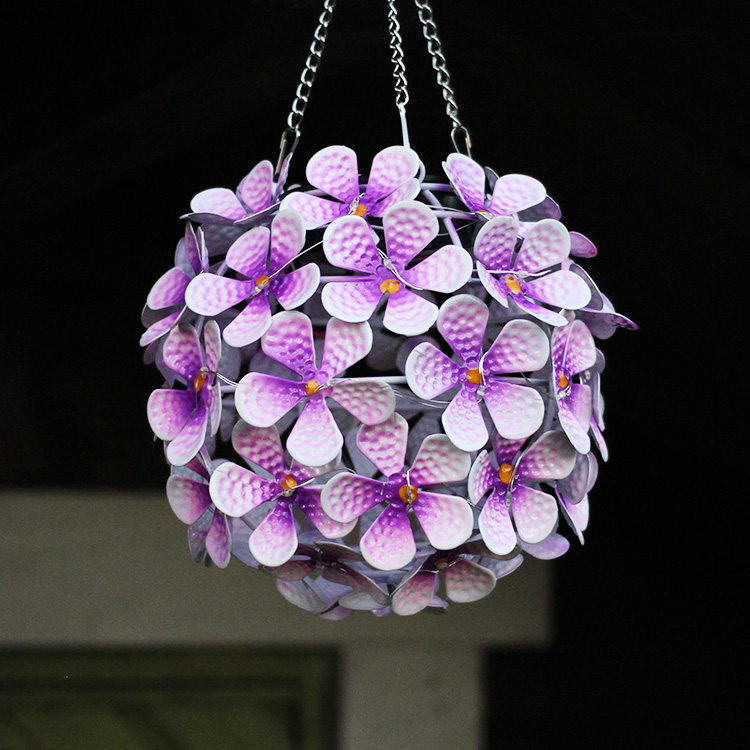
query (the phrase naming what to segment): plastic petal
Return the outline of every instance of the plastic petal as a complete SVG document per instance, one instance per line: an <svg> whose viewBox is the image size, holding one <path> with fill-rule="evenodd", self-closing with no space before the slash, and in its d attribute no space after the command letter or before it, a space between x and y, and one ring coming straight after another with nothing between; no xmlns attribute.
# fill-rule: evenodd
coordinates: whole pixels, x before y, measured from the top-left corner
<svg viewBox="0 0 750 750"><path fill-rule="evenodd" d="M495 490L485 503L479 516L479 528L483 539L488 548L495 554L502 555L511 553L516 546L517 538L510 517L510 513L503 495Z"/></svg>
<svg viewBox="0 0 750 750"><path fill-rule="evenodd" d="M223 334L226 343L237 348L241 348L257 341L265 334L271 324L272 317L270 304L267 294L259 294L251 299L247 305L225 328Z"/></svg>
<svg viewBox="0 0 750 750"><path fill-rule="evenodd" d="M291 456L302 464L310 466L319 466L328 463L338 456L343 445L343 437L331 413L322 396L313 396L309 400L295 424L287 440L286 445L288 451Z"/></svg>
<svg viewBox="0 0 750 750"><path fill-rule="evenodd" d="M492 379L486 382L484 398L489 413L495 426L502 437L512 440L528 437L541 427L544 416L544 403L540 394L533 388Z"/></svg>
<svg viewBox="0 0 750 750"><path fill-rule="evenodd" d="M169 331L175 325L185 309L183 308L170 314L151 325L142 335L139 341L140 346L146 346L159 338Z"/></svg>
<svg viewBox="0 0 750 750"><path fill-rule="evenodd" d="M381 423L391 415L395 408L395 395L391 386L376 379L368 379L362 378L356 380L337 382L326 395L335 401L365 425L375 425Z"/></svg>
<svg viewBox="0 0 750 750"><path fill-rule="evenodd" d="M216 315L248 298L253 291L253 284L248 281L219 276L214 274L200 274L191 281L186 290L185 301L189 308L198 314L211 316Z"/></svg>
<svg viewBox="0 0 750 750"><path fill-rule="evenodd" d="M492 464L490 458L489 454L486 450L480 452L473 464L470 471L468 479L467 487L469 499L471 503L476 504L496 485L498 477L495 468Z"/></svg>
<svg viewBox="0 0 750 750"><path fill-rule="evenodd" d="M279 491L278 483L260 476L248 469L229 461L219 465L212 474L209 486L210 495L217 508L228 515L234 517L240 517L277 495Z"/></svg>
<svg viewBox="0 0 750 750"><path fill-rule="evenodd" d="M441 494L420 490L417 498L411 505L430 543L438 550L452 549L463 543L471 536L474 518L471 506L464 498L453 495Z"/></svg>
<svg viewBox="0 0 750 750"><path fill-rule="evenodd" d="M306 379L312 377L316 368L312 323L309 317L299 311L282 311L272 317L271 324L262 339L261 344L264 353L273 359L279 362Z"/></svg>
<svg viewBox="0 0 750 750"><path fill-rule="evenodd" d="M438 219L430 208L424 204L414 201L406 201L395 205L386 211L383 217L383 226L388 257L397 267L403 268L438 235Z"/></svg>
<svg viewBox="0 0 750 750"><path fill-rule="evenodd" d="M232 269L252 279L266 269L268 260L270 230L266 227L256 227L241 235L227 250L226 263Z"/></svg>
<svg viewBox="0 0 750 750"><path fill-rule="evenodd" d="M342 217L328 226L323 235L323 250L329 262L336 267L366 273L374 273L383 263L370 227L364 218L356 215Z"/></svg>
<svg viewBox="0 0 750 750"><path fill-rule="evenodd" d="M306 170L307 181L313 186L322 190L332 197L347 203L357 196L359 192L357 156L353 150L344 146L330 146L317 152L309 161Z"/></svg>
<svg viewBox="0 0 750 750"><path fill-rule="evenodd" d="M387 477L401 472L404 467L408 438L409 427L404 417L397 413L393 413L388 419L379 424L362 427L357 434L357 446L368 459Z"/></svg>
<svg viewBox="0 0 750 750"><path fill-rule="evenodd" d="M284 500L279 500L249 537L249 546L252 554L260 564L270 567L275 567L286 563L293 555L297 547L297 537L295 521L290 503Z"/></svg>
<svg viewBox="0 0 750 750"><path fill-rule="evenodd" d="M494 270L498 269L507 270L511 269L511 261L518 233L519 224L516 218L509 216L500 216L492 219L481 227L474 242L474 257L488 268Z"/></svg>
<svg viewBox="0 0 750 750"><path fill-rule="evenodd" d="M353 530L357 523L356 519L346 523L341 523L332 519L323 509L321 502L322 487L300 487L294 494L294 500L324 537L332 539L337 539L345 536Z"/></svg>
<svg viewBox="0 0 750 750"><path fill-rule="evenodd" d="M437 581L437 576L436 572L419 570L398 587L392 596L392 609L395 614L405 616L416 614L428 606L435 593Z"/></svg>
<svg viewBox="0 0 750 750"><path fill-rule="evenodd" d="M217 371L221 357L221 333L218 324L213 320L208 320L205 325L203 334L205 355L205 363L208 370L212 372Z"/></svg>
<svg viewBox="0 0 750 750"><path fill-rule="evenodd" d="M395 570L403 567L411 561L416 553L416 546L408 517L406 505L399 500L388 505L361 538L360 548L365 561L373 567L382 570Z"/></svg>
<svg viewBox="0 0 750 750"><path fill-rule="evenodd" d="M533 372L542 368L548 362L550 350L548 338L542 329L532 321L515 319L505 325L483 358L483 366L485 374L502 374L526 372Z"/></svg>
<svg viewBox="0 0 750 750"><path fill-rule="evenodd" d="M414 177L419 168L420 161L416 152L408 147L400 146L391 146L382 150L374 156L367 184L366 195L376 201L390 194L407 180Z"/></svg>
<svg viewBox="0 0 750 750"><path fill-rule="evenodd" d="M185 291L190 281L190 277L182 268L173 267L159 278L150 291L146 303L151 309L156 310L183 303L185 296Z"/></svg>
<svg viewBox="0 0 750 750"><path fill-rule="evenodd" d="M404 201L410 201L416 199L420 192L421 188L419 180L415 178L410 178L388 195L368 208L368 214L373 217L381 217L392 206Z"/></svg>
<svg viewBox="0 0 750 750"><path fill-rule="evenodd" d="M489 316L489 309L487 305L476 297L466 294L461 294L450 298L441 307L437 322L437 327L443 337L451 347L463 360L468 366L476 366L482 353L482 343Z"/></svg>
<svg viewBox="0 0 750 750"><path fill-rule="evenodd" d="M305 230L303 218L297 211L287 209L278 212L271 225L271 250L269 268L273 273L283 267L294 259L304 247L305 241Z"/></svg>
<svg viewBox="0 0 750 750"><path fill-rule="evenodd" d="M402 272L402 276L409 284L422 289L445 293L454 292L468 282L473 268L473 260L467 251L458 246L448 245L437 250L425 259L413 267Z"/></svg>
<svg viewBox="0 0 750 750"><path fill-rule="evenodd" d="M452 442L460 449L467 452L481 450L488 440L489 436L482 414L480 406L476 399L475 393L463 387L454 397L442 415L442 423L446 433Z"/></svg>
<svg viewBox="0 0 750 750"><path fill-rule="evenodd" d="M569 396L558 401L559 409L559 421L569 439L578 452L586 454L590 451L590 440L588 433L591 417L591 391L587 385L573 384Z"/></svg>
<svg viewBox="0 0 750 750"><path fill-rule="evenodd" d="M420 487L430 485L460 481L467 478L471 465L471 457L468 453L456 447L447 436L437 434L426 437L423 441L409 471L409 482Z"/></svg>
<svg viewBox="0 0 750 750"><path fill-rule="evenodd" d="M469 157L458 153L451 153L443 164L444 169L456 191L467 206L473 211L484 210L486 197L485 192L485 175L481 166Z"/></svg>
<svg viewBox="0 0 750 750"><path fill-rule="evenodd" d="M348 207L344 204L320 197L311 195L301 192L296 192L285 197L280 206L282 210L294 209L302 216L306 230L310 230L328 224L347 213Z"/></svg>
<svg viewBox="0 0 750 750"><path fill-rule="evenodd" d="M492 195L488 207L490 212L494 214L512 214L535 205L543 201L546 196L546 190L542 184L534 178L519 174L510 174L499 177L494 186Z"/></svg>
<svg viewBox="0 0 750 750"><path fill-rule="evenodd" d="M591 298L591 292L585 281L571 271L560 270L528 282L526 288L528 295L538 300L555 306L572 310L578 309L587 305Z"/></svg>
<svg viewBox="0 0 750 750"><path fill-rule="evenodd" d="M482 284L489 294L504 307L508 308L508 302L509 290L507 285L497 277L491 274L479 260L476 264L478 276Z"/></svg>
<svg viewBox="0 0 750 750"><path fill-rule="evenodd" d="M236 191L248 212L253 213L259 212L269 206L272 201L272 188L274 168L270 161L264 160L256 165L241 182Z"/></svg>
<svg viewBox="0 0 750 750"><path fill-rule="evenodd" d="M556 500L551 495L518 484L513 492L512 505L513 518L520 538L523 542L534 543L540 542L554 530L558 517Z"/></svg>
<svg viewBox="0 0 750 750"><path fill-rule="evenodd" d="M185 390L167 389L159 389L152 392L147 403L147 414L150 426L156 437L163 440L173 440L188 421L195 407L196 400L194 392Z"/></svg>
<svg viewBox="0 0 750 750"><path fill-rule="evenodd" d="M289 380L256 372L250 372L241 379L235 392L235 405L241 418L251 424L261 427L269 427L273 425L302 399L306 394L304 383Z"/></svg>
<svg viewBox="0 0 750 750"><path fill-rule="evenodd" d="M365 279L339 282L332 282L325 285L321 294L321 300L324 308L331 315L344 321L355 323L368 321L374 312L383 295L376 280L369 278Z"/></svg>
<svg viewBox="0 0 750 750"><path fill-rule="evenodd" d="M183 465L190 461L199 451L205 440L208 421L208 411L205 404L199 403L195 411L176 437L168 444L166 453L167 461L176 466Z"/></svg>
<svg viewBox="0 0 750 750"><path fill-rule="evenodd" d="M444 574L447 598L452 601L460 603L467 603L477 601L489 595L496 586L496 577L492 572L478 564L466 559L459 559L453 564L446 568Z"/></svg>
<svg viewBox="0 0 750 750"><path fill-rule="evenodd" d="M180 324L177 328L173 329L165 341L163 352L163 358L165 365L182 377L186 382L192 380L203 364L198 335L196 329L187 324Z"/></svg>
<svg viewBox="0 0 750 750"><path fill-rule="evenodd" d="M321 495L321 504L324 511L333 519L342 523L348 523L356 519L382 501L383 484L375 480L348 473L340 473L333 477L325 486Z"/></svg>
<svg viewBox="0 0 750 750"><path fill-rule="evenodd" d="M245 210L238 199L234 192L226 188L211 188L200 192L193 197L190 204L191 212L199 214L213 214L234 220L242 218L245 214Z"/></svg>
<svg viewBox="0 0 750 750"><path fill-rule="evenodd" d="M279 433L276 427L256 427L245 422L238 421L233 430L231 439L233 447L243 459L262 468L274 477L279 478L284 472L284 453Z"/></svg>
<svg viewBox="0 0 750 750"><path fill-rule="evenodd" d="M328 378L336 377L368 354L372 346L373 337L372 330L367 322L350 323L332 317L327 323L325 340L320 370L326 374Z"/></svg>
<svg viewBox="0 0 750 750"><path fill-rule="evenodd" d="M521 456L516 467L516 476L519 480L523 479L540 480L558 480L563 479L571 473L576 462L577 453L565 434L560 430L544 432Z"/></svg>
<svg viewBox="0 0 750 750"><path fill-rule="evenodd" d="M231 536L228 521L221 513L214 513L212 521L206 535L205 542L206 550L213 562L220 568L226 568L230 561L231 555Z"/></svg>
<svg viewBox="0 0 750 750"><path fill-rule="evenodd" d="M424 342L413 349L407 359L405 369L408 385L419 398L430 399L446 391L457 384L460 378L460 367L430 342Z"/></svg>
<svg viewBox="0 0 750 750"><path fill-rule="evenodd" d="M302 267L291 271L285 274L274 288L274 295L284 309L289 310L298 307L308 300L317 290L320 280L320 269L316 263L310 263Z"/></svg>
<svg viewBox="0 0 750 750"><path fill-rule="evenodd" d="M390 331L407 336L415 336L426 332L433 324L438 316L438 309L435 304L403 287L396 294L390 294L383 319L383 325Z"/></svg>
<svg viewBox="0 0 750 750"><path fill-rule="evenodd" d="M168 478L166 490L170 506L179 520L187 524L193 524L212 505L208 485L204 482L198 482L183 476L173 475Z"/></svg>
<svg viewBox="0 0 750 750"><path fill-rule="evenodd" d="M560 262L568 257L570 248L570 237L568 231L562 223L553 219L543 219L535 224L529 231L522 245L514 264L514 269L520 272L533 273L547 268Z"/></svg>

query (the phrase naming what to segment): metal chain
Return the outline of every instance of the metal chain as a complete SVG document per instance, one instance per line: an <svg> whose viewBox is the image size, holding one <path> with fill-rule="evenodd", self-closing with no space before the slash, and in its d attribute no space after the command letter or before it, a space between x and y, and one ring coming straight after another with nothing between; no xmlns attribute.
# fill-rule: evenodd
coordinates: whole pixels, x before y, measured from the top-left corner
<svg viewBox="0 0 750 750"><path fill-rule="evenodd" d="M282 134L279 156L276 167L276 176L280 173L284 160L294 152L301 133L301 126L312 89L316 73L320 64L324 48L327 40L328 30L336 4L337 0L324 0L324 8L318 19L318 25L315 31L295 95L287 120L287 127Z"/></svg>
<svg viewBox="0 0 750 750"><path fill-rule="evenodd" d="M442 51L442 46L433 17L433 13L428 0L415 0L424 36L427 41L428 52L432 59L432 66L437 74L437 81L442 89L443 97L446 103L446 112L453 123L451 138L456 151L460 152L459 138L463 138L463 144L467 156L471 157L471 141L468 129L461 122L458 116L458 108L450 82L450 75L446 66L446 60Z"/></svg>
<svg viewBox="0 0 750 750"><path fill-rule="evenodd" d="M402 46L402 38L400 34L400 25L398 21L397 12L395 5L395 0L388 0L388 17L391 53L391 58L393 65L393 73L395 80L396 104L400 113L404 111L405 107L409 100L406 75L406 71Z"/></svg>

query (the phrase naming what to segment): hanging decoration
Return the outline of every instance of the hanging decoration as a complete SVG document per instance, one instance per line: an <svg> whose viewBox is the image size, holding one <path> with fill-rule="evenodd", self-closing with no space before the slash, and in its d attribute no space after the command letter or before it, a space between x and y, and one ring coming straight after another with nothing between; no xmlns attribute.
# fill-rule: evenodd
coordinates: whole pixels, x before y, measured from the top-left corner
<svg viewBox="0 0 750 750"><path fill-rule="evenodd" d="M422 161L409 144L406 110L408 91L395 0L387 0L391 53L404 143L381 149L364 178L356 153L346 146L327 146L314 155L306 167L307 186L287 187L287 175L336 2L326 0L282 139L279 160L258 162L234 191L215 187L193 197L173 266L152 287L143 316L145 359L159 368L165 383L148 398L148 419L171 467L166 494L176 516L186 524L193 559L224 568L232 559L267 573L286 600L328 619L342 619L357 610L403 615L481 599L527 555L548 560L566 552L571 534L582 542L599 458L607 460L600 381L605 359L595 344L619 327L636 328L599 290L581 263L597 255L593 242L561 223L561 211L538 180L524 175L500 175L472 159L469 132L461 122L429 2L414 0L452 126L453 151L443 163L445 178L427 179Z"/></svg>

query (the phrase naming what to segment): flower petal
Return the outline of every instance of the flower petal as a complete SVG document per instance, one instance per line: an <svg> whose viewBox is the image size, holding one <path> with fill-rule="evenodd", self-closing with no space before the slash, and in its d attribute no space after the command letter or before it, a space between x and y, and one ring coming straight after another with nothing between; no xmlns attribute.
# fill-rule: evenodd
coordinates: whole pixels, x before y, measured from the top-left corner
<svg viewBox="0 0 750 750"><path fill-rule="evenodd" d="M408 438L409 427L405 419L399 413L393 413L389 418L379 424L362 427L357 434L357 446L368 459L387 477L402 471L404 467Z"/></svg>
<svg viewBox="0 0 750 750"><path fill-rule="evenodd" d="M564 326L568 323L568 319L563 315L548 309L542 306L531 299L520 297L514 297L513 300L520 310L552 326L559 327Z"/></svg>
<svg viewBox="0 0 750 750"><path fill-rule="evenodd" d="M479 529L486 545L492 552L498 555L505 555L510 553L515 549L517 542L517 537L510 518L510 513L505 500L504 494L495 489L483 506L478 521Z"/></svg>
<svg viewBox="0 0 750 750"><path fill-rule="evenodd" d="M167 446L166 457L170 464L178 466L188 463L199 451L205 440L208 421L208 411L204 403L199 403L194 413L178 434Z"/></svg>
<svg viewBox="0 0 750 750"><path fill-rule="evenodd" d="M329 195L341 201L348 203L359 194L358 169L357 157L353 150L344 146L330 146L317 152L309 161L306 170L307 181L312 185L324 191Z"/></svg>
<svg viewBox="0 0 750 750"><path fill-rule="evenodd" d="M185 295L185 301L189 308L200 315L214 316L248 298L253 291L254 285L251 281L234 279L207 273L196 276L187 287Z"/></svg>
<svg viewBox="0 0 750 750"><path fill-rule="evenodd" d="M578 384L572 384L569 396L558 401L559 411L558 415L560 424L576 450L580 453L587 454L590 450L590 440L588 432L590 426L592 409L591 400L591 392L589 386Z"/></svg>
<svg viewBox="0 0 750 750"><path fill-rule="evenodd" d="M311 297L317 289L320 281L320 269L317 263L309 263L302 267L291 271L285 274L274 288L274 295L284 309L288 310L299 307Z"/></svg>
<svg viewBox="0 0 750 750"><path fill-rule="evenodd" d="M331 413L322 396L314 396L309 399L286 441L286 447L292 458L307 466L318 466L328 463L338 456L343 445L343 437Z"/></svg>
<svg viewBox="0 0 750 750"><path fill-rule="evenodd" d="M548 361L550 352L549 341L543 330L532 321L516 319L511 321L504 326L483 358L483 366L485 374L501 374L527 372L533 372L542 368Z"/></svg>
<svg viewBox="0 0 750 750"><path fill-rule="evenodd" d="M286 209L278 212L271 225L271 232L269 270L275 272L289 263L298 255L305 245L305 230L303 218L297 211Z"/></svg>
<svg viewBox="0 0 750 750"><path fill-rule="evenodd" d="M235 392L235 405L241 418L250 424L260 427L269 427L273 425L302 399L306 394L304 384L300 382L290 381L286 379L255 372L251 372L244 376L239 383Z"/></svg>
<svg viewBox="0 0 750 750"><path fill-rule="evenodd" d="M516 384L502 382L498 379L487 380L484 399L493 422L502 437L512 440L528 437L541 427L544 416L544 402L540 394L533 388Z"/></svg>
<svg viewBox="0 0 750 750"><path fill-rule="evenodd" d="M513 216L498 216L483 225L477 234L474 244L474 257L488 268L494 270L509 270L511 266L511 261L518 233L518 221Z"/></svg>
<svg viewBox="0 0 750 750"><path fill-rule="evenodd" d="M314 229L329 224L338 218L346 215L348 211L348 205L300 192L295 192L285 197L280 206L281 210L294 209L302 216L306 230Z"/></svg>
<svg viewBox="0 0 750 750"><path fill-rule="evenodd" d="M373 334L368 322L350 323L332 317L327 323L325 341L320 369L330 378L336 377L367 355L372 346Z"/></svg>
<svg viewBox="0 0 750 750"><path fill-rule="evenodd" d="M250 299L247 305L225 328L223 334L225 342L233 347L240 348L259 340L266 332L271 324L272 317L270 304L267 294L259 294Z"/></svg>
<svg viewBox="0 0 750 750"><path fill-rule="evenodd" d="M574 310L586 306L591 298L591 292L584 280L571 271L559 270L528 282L526 288L528 295L540 301L558 307Z"/></svg>
<svg viewBox="0 0 750 750"><path fill-rule="evenodd" d="M543 481L555 479L559 480L568 476L574 468L577 454L570 442L561 430L545 432L522 454L517 464L515 476L520 480L526 479Z"/></svg>
<svg viewBox="0 0 750 750"><path fill-rule="evenodd" d="M146 303L151 309L156 310L183 303L185 298L185 290L190 282L190 277L182 268L173 267L159 278L150 291Z"/></svg>
<svg viewBox="0 0 750 750"><path fill-rule="evenodd" d="M437 549L445 550L454 548L466 541L472 534L474 518L471 507L464 498L453 495L442 494L424 491L419 491L418 497L411 505L430 543Z"/></svg>
<svg viewBox="0 0 750 750"><path fill-rule="evenodd" d="M195 409L196 400L194 391L170 389L159 389L152 392L147 402L147 414L150 426L156 437L162 440L173 440L185 425Z"/></svg>
<svg viewBox="0 0 750 750"><path fill-rule="evenodd" d="M334 520L343 523L348 523L356 519L382 501L383 484L378 481L357 475L346 473L341 473L334 476L325 486L321 495L321 505L325 513Z"/></svg>
<svg viewBox="0 0 750 750"><path fill-rule="evenodd" d="M231 555L231 535L228 520L220 513L214 513L212 521L206 535L205 542L206 550L214 564L221 568L226 568L230 561Z"/></svg>
<svg viewBox="0 0 750 750"><path fill-rule="evenodd" d="M419 180L415 178L410 178L388 195L370 206L368 209L368 215L374 217L382 217L387 210L392 206L404 201L409 201L413 200L419 195L421 188Z"/></svg>
<svg viewBox="0 0 750 750"><path fill-rule="evenodd" d="M208 485L204 482L199 482L180 475L171 475L168 480L166 490L170 506L179 520L187 524L193 524L212 505Z"/></svg>
<svg viewBox="0 0 750 750"><path fill-rule="evenodd" d="M482 343L489 316L489 308L483 301L472 295L463 294L452 297L441 306L437 322L437 327L443 337L451 347L462 359L468 366L476 366L482 353Z"/></svg>
<svg viewBox="0 0 750 750"><path fill-rule="evenodd" d="M508 299L509 290L506 283L490 273L481 262L477 260L476 265L478 276L481 282L490 295L504 307L508 307Z"/></svg>
<svg viewBox="0 0 750 750"><path fill-rule="evenodd" d="M562 368L570 375L574 375L594 366L596 361L596 347L592 335L584 323L579 320L575 320L570 325L569 329L565 331L564 348L561 359Z"/></svg>
<svg viewBox="0 0 750 750"><path fill-rule="evenodd" d="M365 195L376 201L390 194L407 180L414 177L419 168L420 161L416 152L410 148L399 145L387 147L376 154L372 162Z"/></svg>
<svg viewBox="0 0 750 750"><path fill-rule="evenodd" d="M301 487L294 493L294 500L323 536L330 539L337 539L345 536L353 530L357 523L356 519L346 523L341 523L332 519L323 509L321 502L322 487Z"/></svg>
<svg viewBox="0 0 750 750"><path fill-rule="evenodd" d="M467 603L480 600L490 594L496 585L496 577L491 571L478 564L466 559L459 559L453 564L446 568L444 574L446 590L446 594L449 600L460 603Z"/></svg>
<svg viewBox="0 0 750 750"><path fill-rule="evenodd" d="M442 423L446 433L452 442L460 449L467 452L471 452L481 450L488 440L489 436L475 392L463 387L454 397L442 415Z"/></svg>
<svg viewBox="0 0 750 750"><path fill-rule="evenodd" d="M423 342L413 349L406 360L405 373L408 385L415 394L421 398L430 399L448 390L459 382L460 374L460 367L430 342Z"/></svg>
<svg viewBox="0 0 750 750"><path fill-rule="evenodd" d="M374 238L372 230L364 218L356 215L342 217L328 226L323 234L323 249L326 257L331 264L337 267L369 274L374 273L382 264L382 260Z"/></svg>
<svg viewBox="0 0 750 750"><path fill-rule="evenodd" d="M562 223L553 219L543 219L535 224L529 231L522 245L514 264L514 269L523 273L534 273L559 263L568 257L570 248L570 237L568 231Z"/></svg>
<svg viewBox="0 0 750 750"><path fill-rule="evenodd" d="M473 261L468 252L461 247L449 245L441 248L413 267L402 272L402 276L410 284L421 289L445 293L454 292L468 282L473 268Z"/></svg>
<svg viewBox="0 0 750 750"><path fill-rule="evenodd" d="M285 472L284 453L277 427L256 427L245 422L238 421L233 430L231 439L234 450L247 461L257 465L277 478Z"/></svg>
<svg viewBox="0 0 750 750"><path fill-rule="evenodd" d="M360 379L335 383L331 390L326 395L335 401L365 425L376 425L387 419L393 412L395 408L395 395L391 386L376 379L370 379L360 378Z"/></svg>
<svg viewBox="0 0 750 750"><path fill-rule="evenodd" d="M471 468L468 479L467 486L469 499L472 504L477 504L485 495L490 490L497 484L498 477L495 469L491 462L489 454L485 449L479 453Z"/></svg>
<svg viewBox="0 0 750 750"><path fill-rule="evenodd" d="M547 537L555 528L558 516L556 500L552 496L540 491L529 488L523 485L517 485L513 492L512 505L513 518L519 536L522 541L529 543L538 543Z"/></svg>
<svg viewBox="0 0 750 750"><path fill-rule="evenodd" d="M230 247L227 252L226 261L228 267L248 277L253 280L265 270L267 266L270 236L270 230L266 227L256 227L241 235Z"/></svg>
<svg viewBox="0 0 750 750"><path fill-rule="evenodd" d="M399 501L387 506L361 538L360 546L361 552L366 562L373 567L382 570L395 570L403 567L411 561L416 553L416 547L405 504Z"/></svg>
<svg viewBox="0 0 750 750"><path fill-rule="evenodd" d="M383 226L388 257L397 267L403 268L438 235L438 220L432 210L424 204L416 201L406 201L395 205L386 211L383 217Z"/></svg>
<svg viewBox="0 0 750 750"><path fill-rule="evenodd" d="M260 476L248 469L229 461L219 465L212 474L209 486L210 495L217 508L228 515L234 517L240 517L277 495L279 491L278 483Z"/></svg>
<svg viewBox="0 0 750 750"><path fill-rule="evenodd" d="M468 453L456 447L446 435L435 434L425 438L420 447L409 471L409 482L419 487L463 480L467 478L471 465L471 458Z"/></svg>
<svg viewBox="0 0 750 750"><path fill-rule="evenodd" d="M268 207L272 201L272 189L274 168L270 161L264 160L256 165L240 183L237 190L240 199L249 213L256 213Z"/></svg>
<svg viewBox="0 0 750 750"><path fill-rule="evenodd" d="M383 295L376 280L369 278L358 281L352 281L332 282L325 285L321 294L321 300L324 308L331 315L347 322L355 323L368 321L374 312Z"/></svg>
<svg viewBox="0 0 750 750"><path fill-rule="evenodd" d="M512 214L531 207L543 201L546 196L546 190L540 181L528 176L517 174L510 174L499 177L494 186L489 205L489 211L494 214Z"/></svg>
<svg viewBox="0 0 750 750"><path fill-rule="evenodd" d="M263 352L273 359L282 364L306 379L312 376L316 368L315 363L315 351L313 339L312 323L309 317L299 311L282 311L272 317L270 326L263 337L261 343Z"/></svg>
<svg viewBox="0 0 750 750"><path fill-rule="evenodd" d="M291 503L280 499L253 532L249 539L249 546L252 554L260 564L270 567L275 567L286 563L292 556L297 548L297 533Z"/></svg>
<svg viewBox="0 0 750 750"><path fill-rule="evenodd" d="M395 614L405 616L416 614L428 606L435 594L437 583L437 572L431 571L419 570L398 587L392 597L392 609Z"/></svg>
<svg viewBox="0 0 750 750"><path fill-rule="evenodd" d="M383 320L384 327L392 332L408 336L419 335L426 332L433 324L438 316L438 309L435 304L405 288L401 288L398 292L389 295Z"/></svg>
<svg viewBox="0 0 750 750"><path fill-rule="evenodd" d="M203 360L197 331L191 325L181 324L176 328L172 330L164 343L163 358L165 365L182 377L186 381L192 384L192 380L203 364Z"/></svg>
<svg viewBox="0 0 750 750"><path fill-rule="evenodd" d="M228 219L234 220L242 218L245 214L245 210L238 199L234 192L225 188L212 188L200 192L193 197L190 203L191 212L199 214L212 214L224 217Z"/></svg>
<svg viewBox="0 0 750 750"><path fill-rule="evenodd" d="M469 157L458 153L454 153L449 155L443 165L445 171L456 191L465 204L473 211L485 210L485 173L481 166Z"/></svg>
<svg viewBox="0 0 750 750"><path fill-rule="evenodd" d="M183 308L170 314L151 325L142 335L139 341L140 346L146 346L159 338L172 329L186 308Z"/></svg>

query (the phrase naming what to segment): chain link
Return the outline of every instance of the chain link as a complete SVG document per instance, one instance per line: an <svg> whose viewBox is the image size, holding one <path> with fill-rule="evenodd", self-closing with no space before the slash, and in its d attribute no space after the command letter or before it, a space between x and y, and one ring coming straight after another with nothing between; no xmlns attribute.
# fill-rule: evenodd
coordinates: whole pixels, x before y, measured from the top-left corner
<svg viewBox="0 0 750 750"><path fill-rule="evenodd" d="M463 139L463 145L467 155L471 157L471 141L468 130L461 122L458 116L458 108L453 91L450 84L450 75L446 66L446 60L442 51L442 46L433 17L433 13L428 0L415 0L424 36L427 42L428 52L432 59L432 66L437 74L437 81L442 89L443 97L446 103L446 112L453 123L451 134L452 141L457 151L461 151L459 140Z"/></svg>
<svg viewBox="0 0 750 750"><path fill-rule="evenodd" d="M405 107L409 100L406 75L406 71L402 46L402 38L400 34L400 25L398 21L397 12L395 5L395 0L388 0L388 18L391 54L391 58L393 65L393 73L395 80L396 104L400 113L405 112Z"/></svg>

